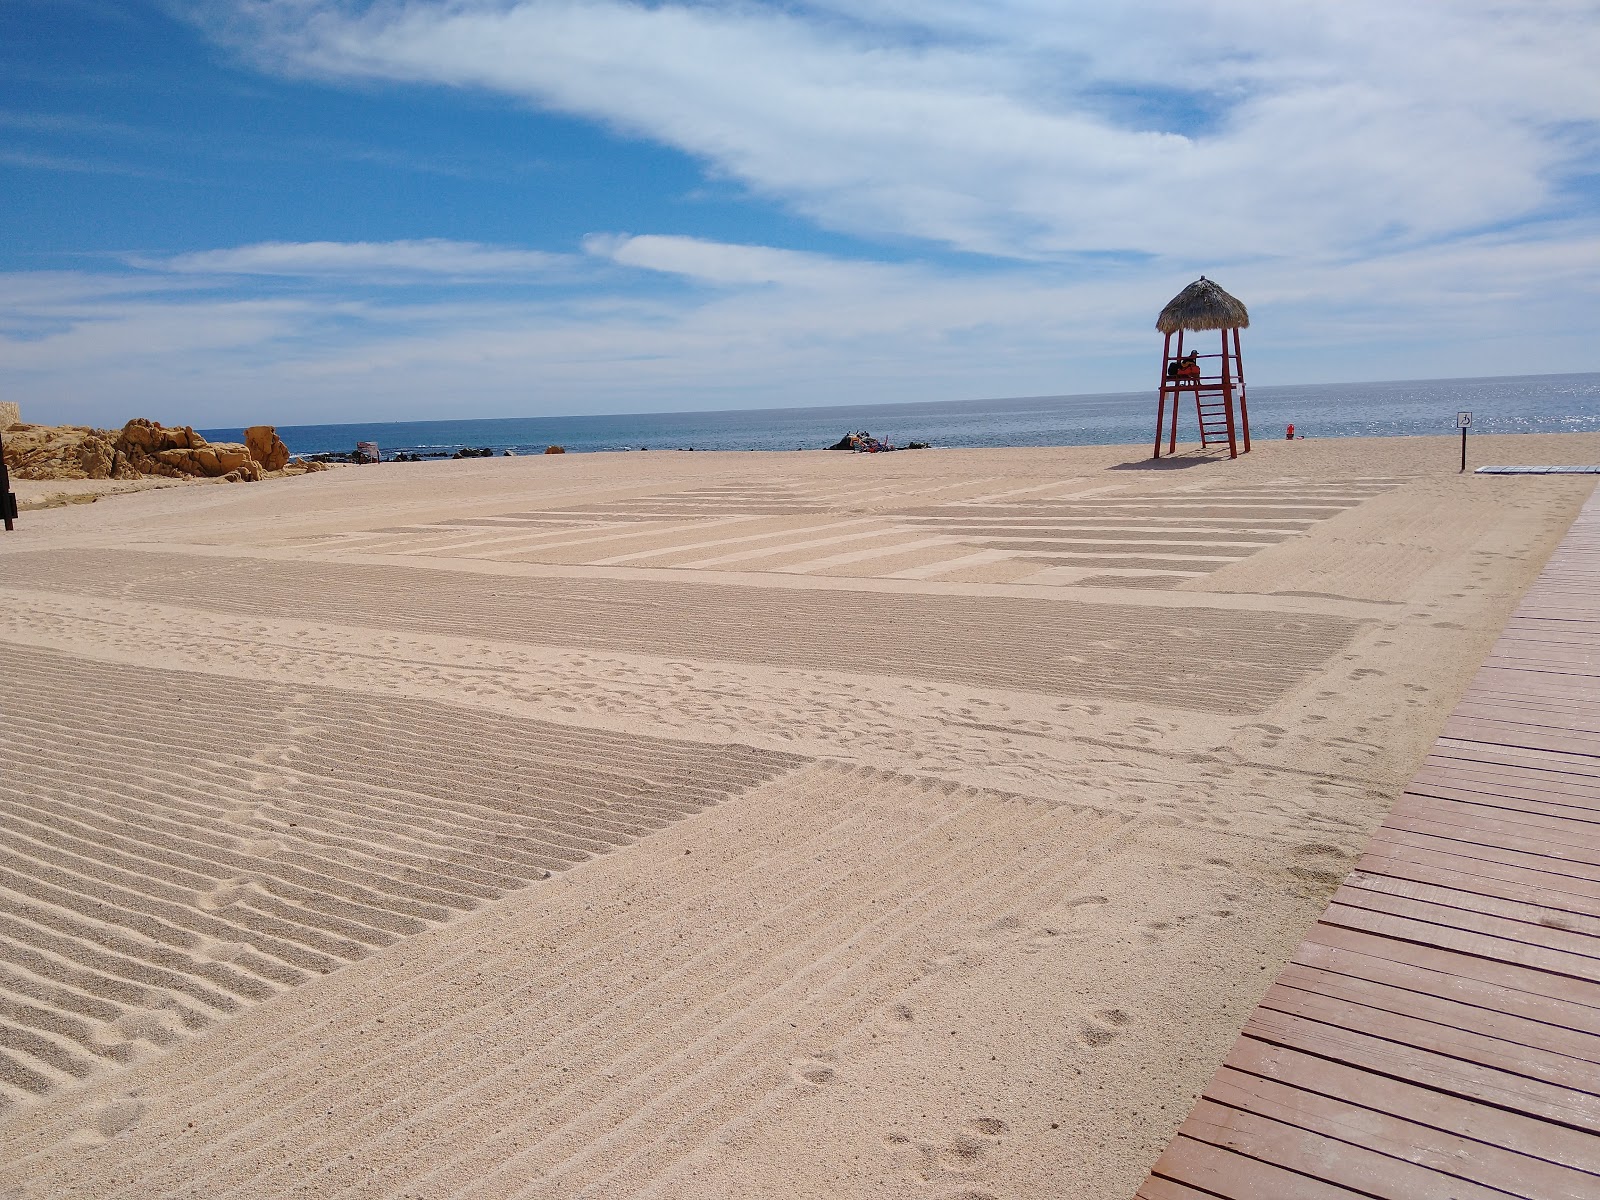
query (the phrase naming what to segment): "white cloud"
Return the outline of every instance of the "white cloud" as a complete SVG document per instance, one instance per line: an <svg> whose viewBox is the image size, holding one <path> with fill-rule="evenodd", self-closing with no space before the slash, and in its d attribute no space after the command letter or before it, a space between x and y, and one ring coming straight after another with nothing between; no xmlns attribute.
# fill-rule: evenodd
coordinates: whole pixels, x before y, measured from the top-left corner
<svg viewBox="0 0 1600 1200"><path fill-rule="evenodd" d="M134 412L197 423L424 417L647 410L935 399L1133 389L1150 383L1160 305L1203 270L1251 305L1245 354L1255 383L1592 370L1600 236L1592 195L1600 121L1600 14L1593 0L1396 4L1391 0L1134 0L1120 5L1052 0L821 0L634 3L620 0L242 0L196 7L209 27L276 71L469 88L603 123L694 155L706 169L826 226L893 245L892 262L676 235L642 210L643 234L594 233L569 255L451 240L263 243L130 261L138 270L0 275L0 393L67 419L123 420Z"/></svg>
<svg viewBox="0 0 1600 1200"><path fill-rule="evenodd" d="M386 278L412 276L439 276L462 279L544 275L565 268L572 260L563 256L534 251L502 248L442 239L425 239L381 242L266 242L232 248L188 253L162 259L136 257L129 260L132 265L184 274Z"/></svg>
<svg viewBox="0 0 1600 1200"><path fill-rule="evenodd" d="M588 240L589 255L618 266L598 271L587 287L554 295L535 282L511 297L421 283L355 299L341 284L308 287L274 300L189 286L194 276L171 274L0 277L0 395L21 400L32 418L118 423L135 414L204 425L391 419L859 403L1130 390L1149 384L1161 342L1152 324L1161 305L1189 279L1158 264L1115 265L1095 274L1006 264L954 274L934 263L875 263L682 237L609 235ZM1218 280L1251 304L1253 323L1244 343L1253 383L1591 370L1590 332L1563 313L1595 311L1600 285L1587 266L1600 256L1600 235L1562 225L1535 236L1495 234L1370 261L1293 263L1265 260L1234 267ZM666 290L634 288L631 272L661 273L684 285ZM18 331L7 318L25 313L31 326Z"/></svg>
<svg viewBox="0 0 1600 1200"><path fill-rule="evenodd" d="M750 245L739 245L681 236L655 235L590 235L583 244L589 254L625 266L684 277L702 283L720 285L781 285L814 289L864 281L870 277L888 277L898 273L895 268L876 263L845 261L818 254Z"/></svg>
<svg viewBox="0 0 1600 1200"><path fill-rule="evenodd" d="M1600 112L1600 25L1592 4L1571 0L1529 5L1462 0L1446 5L1396 5L1388 0L1325 0L1288 6L1256 0L1143 0L1118 6L999 0L985 4L871 2L777 6L725 3L642 4L613 0L463 0L355 5L328 0L261 0L238 8L232 34L271 64L338 78L381 78L485 89L605 122L699 156L709 167L839 230L926 238L969 251L1029 257L1107 250L1169 255L1196 248L1223 259L1358 250L1444 237L1539 213L1555 203L1565 173L1590 150Z"/></svg>

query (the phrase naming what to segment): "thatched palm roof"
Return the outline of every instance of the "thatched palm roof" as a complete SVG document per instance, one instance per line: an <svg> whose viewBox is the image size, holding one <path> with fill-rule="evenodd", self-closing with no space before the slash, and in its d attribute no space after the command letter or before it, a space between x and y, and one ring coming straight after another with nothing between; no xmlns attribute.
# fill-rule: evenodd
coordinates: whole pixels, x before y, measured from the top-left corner
<svg viewBox="0 0 1600 1200"><path fill-rule="evenodd" d="M1181 329L1191 331L1248 328L1249 316L1244 304L1203 276L1182 290L1161 312L1156 323L1156 329L1163 333L1172 333Z"/></svg>

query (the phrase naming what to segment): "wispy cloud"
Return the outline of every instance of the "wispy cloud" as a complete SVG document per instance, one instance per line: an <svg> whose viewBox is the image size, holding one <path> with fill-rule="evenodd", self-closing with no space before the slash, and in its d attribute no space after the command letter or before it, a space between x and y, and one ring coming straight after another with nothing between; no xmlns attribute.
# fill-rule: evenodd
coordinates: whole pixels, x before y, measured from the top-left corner
<svg viewBox="0 0 1600 1200"><path fill-rule="evenodd" d="M0 147L0 166L80 174L101 174L156 179L172 179L171 173L124 162L113 162L97 159Z"/></svg>
<svg viewBox="0 0 1600 1200"><path fill-rule="evenodd" d="M380 242L265 242L239 247L182 254L164 258L129 256L130 266L193 275L246 275L321 278L356 278L392 282L422 276L461 280L538 277L564 270L575 260L569 256L441 239L424 239Z"/></svg>
<svg viewBox="0 0 1600 1200"><path fill-rule="evenodd" d="M1600 122L1600 23L1580 0L1516 7L1484 0L1421 7L1366 0L1281 5L1255 0L1152 0L1068 10L1042 0L1001 0L981 6L872 0L861 4L628 3L623 0L462 0L358 5L327 0L255 0L212 28L243 40L263 63L338 78L382 78L486 89L598 120L699 156L714 170L839 230L924 238L969 251L1027 257L1106 249L1169 255L1197 246L1223 258L1382 246L1458 233L1542 212L1575 164L1571 128ZM1141 122L1109 110L1103 96L1114 88L1164 91L1166 122Z"/></svg>
<svg viewBox="0 0 1600 1200"><path fill-rule="evenodd" d="M1388 0L1135 0L1119 5L1064 5L1058 0L664 0L237 0L185 6L197 22L266 70L338 84L383 81L472 89L517 105L577 116L691 155L720 193L730 185L853 238L849 254L808 251L804 223L786 245L741 244L736 236L687 236L643 202L632 234L606 230L547 249L456 240L270 241L124 258L116 270L0 276L0 391L81 419L280 420L435 417L450 402L475 415L935 399L1129 389L1149 383L1159 306L1203 270L1252 306L1246 355L1257 383L1596 369L1589 316L1600 306L1600 228L1591 181L1600 171L1600 16L1591 0L1404 5Z"/></svg>
<svg viewBox="0 0 1600 1200"><path fill-rule="evenodd" d="M753 245L740 245L690 237L661 235L595 235L584 240L584 248L589 254L628 267L683 277L700 283L731 286L774 285L812 289L834 287L899 274L896 268L878 263L842 260L824 255Z"/></svg>
<svg viewBox="0 0 1600 1200"><path fill-rule="evenodd" d="M317 421L333 410L348 419L422 419L460 404L473 415L748 407L1122 390L1148 382L1160 341L1151 328L1159 305L1186 280L1157 263L1119 264L1096 275L1006 264L954 274L934 262L880 263L673 236L613 234L587 239L596 270L581 288L553 291L531 275L512 294L415 275L408 286L356 292L341 275L320 276L288 295L264 299L246 277L175 269L103 274L0 276L0 393L59 408L70 419L118 422L135 412L192 422ZM1378 261L1258 262L1231 269L1221 282L1251 303L1254 320L1245 344L1254 382L1284 382L1593 368L1588 329L1560 319L1563 305L1594 312L1600 284L1586 268L1600 250L1600 238L1573 226L1551 226L1539 236L1480 235L1469 242L1418 248ZM647 271L679 283L666 291L634 288L630 276ZM514 260L525 250L482 246L475 253ZM256 247L214 252L223 263Z"/></svg>

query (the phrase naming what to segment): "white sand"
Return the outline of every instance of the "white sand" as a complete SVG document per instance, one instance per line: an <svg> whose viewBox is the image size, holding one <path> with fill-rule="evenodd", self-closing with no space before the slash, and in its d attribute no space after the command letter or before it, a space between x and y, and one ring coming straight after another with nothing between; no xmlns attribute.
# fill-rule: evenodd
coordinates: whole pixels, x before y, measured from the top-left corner
<svg viewBox="0 0 1600 1200"><path fill-rule="evenodd" d="M1594 485L1592 478L1457 476L1452 438L1260 444L1237 463L1186 457L1154 470L1131 448L906 453L578 455L371 467L261 485L182 487L27 513L0 549L0 1196L227 1196L1126 1197L1140 1180L1255 1003L1424 752L1510 610ZM1476 461L1596 462L1600 436L1475 438Z"/></svg>

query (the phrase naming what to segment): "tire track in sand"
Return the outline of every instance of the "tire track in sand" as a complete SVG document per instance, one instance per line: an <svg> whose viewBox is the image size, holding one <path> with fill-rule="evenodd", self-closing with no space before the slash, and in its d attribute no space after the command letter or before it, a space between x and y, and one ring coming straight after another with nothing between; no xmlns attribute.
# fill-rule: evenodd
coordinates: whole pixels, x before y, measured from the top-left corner
<svg viewBox="0 0 1600 1200"><path fill-rule="evenodd" d="M538 897L513 895L453 927L448 939L429 933L298 996L320 994L314 1007L274 1005L218 1032L157 1086L146 1086L152 1109L137 1138L104 1155L46 1151L23 1168L52 1188L73 1184L103 1195L267 1195L311 1187L318 1195L630 1195L645 1187L763 1098L795 1087L795 1067L846 1043L963 947L992 934L997 917L1061 899L1078 885L1088 857L1126 826L1123 817L839 765L815 764L745 793L740 800L561 879ZM28 1142L69 1141L83 1114L64 1110Z"/></svg>
<svg viewBox="0 0 1600 1200"><path fill-rule="evenodd" d="M0 745L0 1108L139 1058L381 948L640 837L806 760L792 755L588 730L416 701L270 684L221 689L214 677L84 661L68 655L0 644L0 671L7 685L7 735Z"/></svg>

